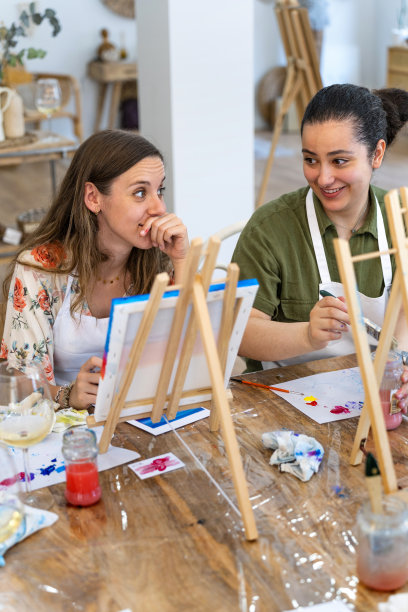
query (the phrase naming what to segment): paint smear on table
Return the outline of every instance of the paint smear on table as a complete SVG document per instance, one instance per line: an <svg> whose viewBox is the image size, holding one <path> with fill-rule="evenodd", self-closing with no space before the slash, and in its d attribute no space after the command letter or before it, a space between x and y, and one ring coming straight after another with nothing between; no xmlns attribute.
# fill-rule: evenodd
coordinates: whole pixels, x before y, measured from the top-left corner
<svg viewBox="0 0 408 612"><path fill-rule="evenodd" d="M342 419L355 417L360 415L364 400L364 389L358 367L336 371L320 373L284 383L284 387L290 391L304 393L304 398L293 393L282 393L273 391L279 396L306 415L318 423L324 423Z"/></svg>

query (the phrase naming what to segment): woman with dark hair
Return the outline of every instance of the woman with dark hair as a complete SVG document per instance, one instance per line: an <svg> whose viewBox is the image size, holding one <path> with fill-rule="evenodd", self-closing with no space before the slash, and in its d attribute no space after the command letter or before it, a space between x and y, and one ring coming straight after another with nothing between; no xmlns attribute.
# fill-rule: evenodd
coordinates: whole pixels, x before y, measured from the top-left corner
<svg viewBox="0 0 408 612"><path fill-rule="evenodd" d="M12 362L26 359L40 362L45 369L53 395L60 405L84 409L95 400L111 304L113 298L149 292L156 273L167 271L175 283L180 282L189 245L186 228L177 216L167 212L163 198L165 174L162 155L155 146L139 135L121 130L107 130L92 135L76 151L53 204L39 227L29 236L16 256L13 268L4 284L4 292L8 302L4 333L0 356Z"/></svg>
<svg viewBox="0 0 408 612"><path fill-rule="evenodd" d="M242 232L232 259L239 264L242 278L257 278L260 286L239 353L248 359L248 368L254 370L270 366L271 362L292 363L355 352L347 311L334 252L333 239L339 237L349 240L352 255L389 249L390 239L384 204L385 191L371 185L373 171L381 166L385 152L408 119L408 92L396 89L387 89L371 92L365 88L349 84L329 86L320 90L308 104L301 124L303 171L309 186L282 196L258 209ZM355 269L364 315L381 326L394 270L394 261L388 256L359 262ZM401 316L397 334L401 347L407 349L406 326ZM335 296L319 299L321 289Z"/></svg>

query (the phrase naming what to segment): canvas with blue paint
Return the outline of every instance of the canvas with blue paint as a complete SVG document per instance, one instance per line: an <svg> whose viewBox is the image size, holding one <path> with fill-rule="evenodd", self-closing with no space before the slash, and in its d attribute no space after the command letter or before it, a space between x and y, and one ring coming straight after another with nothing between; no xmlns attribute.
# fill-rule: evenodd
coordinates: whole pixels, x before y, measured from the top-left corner
<svg viewBox="0 0 408 612"><path fill-rule="evenodd" d="M155 436L168 432L207 417L211 414L208 409L201 407L182 410L178 412L175 419L168 421L166 417L162 416L161 420L154 424L150 418L145 418L137 420L130 420L129 423Z"/></svg>

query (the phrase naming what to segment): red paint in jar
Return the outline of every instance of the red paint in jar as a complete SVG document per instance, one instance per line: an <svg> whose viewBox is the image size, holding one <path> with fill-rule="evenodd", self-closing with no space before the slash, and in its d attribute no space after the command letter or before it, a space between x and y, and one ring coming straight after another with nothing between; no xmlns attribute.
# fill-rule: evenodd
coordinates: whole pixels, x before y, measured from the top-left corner
<svg viewBox="0 0 408 612"><path fill-rule="evenodd" d="M66 487L65 496L68 502L73 505L86 506L96 503L101 498L101 488L99 484L99 480L97 466L91 461L86 463L74 463L66 466Z"/></svg>
<svg viewBox="0 0 408 612"><path fill-rule="evenodd" d="M62 450L64 458L66 471L66 486L65 497L70 504L78 506L88 506L97 502L101 496L101 488L99 484L99 479L97 465L97 458L98 450L95 432L88 429L71 429L64 433Z"/></svg>

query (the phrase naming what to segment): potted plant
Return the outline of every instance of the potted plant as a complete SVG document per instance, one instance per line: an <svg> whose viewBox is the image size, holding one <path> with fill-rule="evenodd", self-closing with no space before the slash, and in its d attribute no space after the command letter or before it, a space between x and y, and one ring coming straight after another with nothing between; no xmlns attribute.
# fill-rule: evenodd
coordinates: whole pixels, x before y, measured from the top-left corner
<svg viewBox="0 0 408 612"><path fill-rule="evenodd" d="M18 19L17 23L13 23L8 27L0 23L0 83L6 84L8 67L15 67L23 65L23 60L28 59L43 58L46 54L46 50L30 47L17 49L19 42L19 38L27 37L27 29L32 25L38 26L44 21L48 21L52 29L52 36L56 37L61 30L61 26L54 10L48 8L42 13L36 12L35 7L35 2L30 2L28 10L23 10Z"/></svg>

